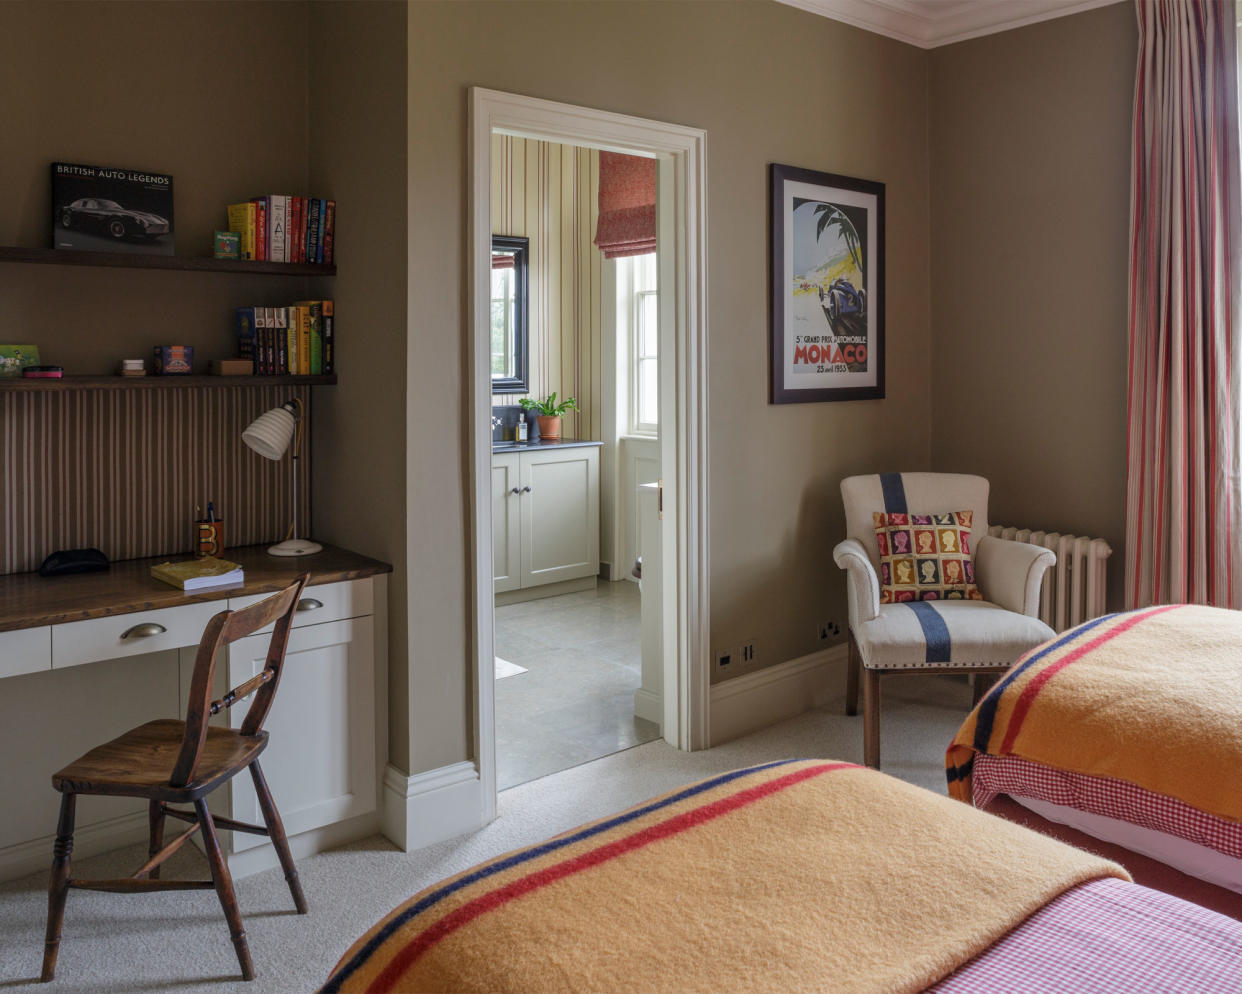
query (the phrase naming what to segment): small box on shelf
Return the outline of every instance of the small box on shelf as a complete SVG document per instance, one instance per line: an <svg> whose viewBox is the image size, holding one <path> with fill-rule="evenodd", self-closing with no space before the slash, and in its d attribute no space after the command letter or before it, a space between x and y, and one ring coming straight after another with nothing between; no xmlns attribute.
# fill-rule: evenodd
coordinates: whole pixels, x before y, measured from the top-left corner
<svg viewBox="0 0 1242 994"><path fill-rule="evenodd" d="M154 347L154 375L192 375L194 346L180 346L166 345Z"/></svg>

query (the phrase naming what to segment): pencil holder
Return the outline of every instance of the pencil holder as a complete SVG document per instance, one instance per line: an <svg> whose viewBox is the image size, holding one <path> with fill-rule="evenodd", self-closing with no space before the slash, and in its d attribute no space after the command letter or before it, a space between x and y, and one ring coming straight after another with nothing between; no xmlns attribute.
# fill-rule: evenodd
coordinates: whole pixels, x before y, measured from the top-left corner
<svg viewBox="0 0 1242 994"><path fill-rule="evenodd" d="M225 547L223 527L223 518L213 520L199 520L195 522L195 534L194 549L196 557L217 556L222 554Z"/></svg>

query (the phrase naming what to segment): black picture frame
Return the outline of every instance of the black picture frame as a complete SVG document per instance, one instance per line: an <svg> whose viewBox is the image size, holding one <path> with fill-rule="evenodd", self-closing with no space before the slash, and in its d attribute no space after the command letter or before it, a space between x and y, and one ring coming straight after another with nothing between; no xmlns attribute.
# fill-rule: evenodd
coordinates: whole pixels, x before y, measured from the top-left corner
<svg viewBox="0 0 1242 994"><path fill-rule="evenodd" d="M885 291L885 184L878 182L775 163L770 165L770 404L882 399L885 395L884 299Z"/></svg>
<svg viewBox="0 0 1242 994"><path fill-rule="evenodd" d="M491 389L494 394L525 393L529 391L529 239L524 236L494 235L492 237L492 252L499 250L514 255L515 283L514 359L513 376L492 376Z"/></svg>

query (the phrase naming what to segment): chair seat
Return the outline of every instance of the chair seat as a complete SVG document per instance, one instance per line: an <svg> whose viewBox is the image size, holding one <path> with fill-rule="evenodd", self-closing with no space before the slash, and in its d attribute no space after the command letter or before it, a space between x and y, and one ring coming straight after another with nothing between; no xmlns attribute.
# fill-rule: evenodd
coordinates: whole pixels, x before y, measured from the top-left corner
<svg viewBox="0 0 1242 994"><path fill-rule="evenodd" d="M134 796L181 803L196 800L223 780L249 765L265 748L269 736L264 731L250 737L232 729L210 726L193 781L180 788L168 784L183 742L185 724L182 720L162 719L143 724L88 752L52 776L52 785L58 791L91 794Z"/></svg>
<svg viewBox="0 0 1242 994"><path fill-rule="evenodd" d="M1040 620L1010 611L988 601L923 601L881 605L878 616L853 629L863 666L878 670L909 670L940 667L963 668L991 668L1008 666L1029 649L1055 636L1055 632Z"/></svg>

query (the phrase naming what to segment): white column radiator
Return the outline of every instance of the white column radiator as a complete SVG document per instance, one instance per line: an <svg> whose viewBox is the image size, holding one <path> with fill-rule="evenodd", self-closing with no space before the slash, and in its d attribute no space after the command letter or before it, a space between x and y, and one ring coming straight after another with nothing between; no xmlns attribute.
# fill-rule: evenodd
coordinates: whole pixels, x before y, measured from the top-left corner
<svg viewBox="0 0 1242 994"><path fill-rule="evenodd" d="M1107 575L1106 562L1113 550L1104 539L1077 536L996 525L989 527L989 536L1033 544L1050 549L1056 556L1056 563L1045 573L1041 592L1040 619L1059 633L1106 612Z"/></svg>

